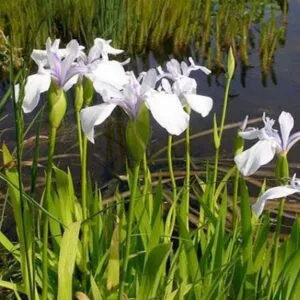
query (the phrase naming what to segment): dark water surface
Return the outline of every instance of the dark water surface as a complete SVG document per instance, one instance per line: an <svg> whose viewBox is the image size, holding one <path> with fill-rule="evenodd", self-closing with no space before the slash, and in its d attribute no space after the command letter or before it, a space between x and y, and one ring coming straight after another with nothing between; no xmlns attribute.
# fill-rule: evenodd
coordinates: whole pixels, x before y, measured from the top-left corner
<svg viewBox="0 0 300 300"><path fill-rule="evenodd" d="M249 51L249 67L245 68L239 62L232 82L226 124L242 121L247 114L251 118L260 117L264 111L276 120L282 110L291 112L295 119L295 130L300 129L300 23L299 19L300 13L300 0L292 0L289 4L287 19L287 29L285 45L277 48L273 68L273 74L269 73L265 81L261 72L260 51L258 45L258 35L255 40L256 46ZM112 171L124 173L124 151L123 118L121 112L116 112L111 120L102 125L97 127L97 132L100 136L96 141L95 145L90 145L90 164L93 175L97 180L104 182L111 177ZM212 128L212 121L213 113L220 117L223 100L225 81L224 73L214 74L208 78L200 72L194 72L193 75L197 81L199 94L207 95L214 99L214 106L210 116L204 119L199 115L192 113L191 126L192 133L198 132ZM63 155L56 162L62 166L69 165L76 170L79 165L78 150L76 143L76 131L73 120L73 114L70 110L64 124L59 130L56 153ZM12 149L14 145L14 134L13 121L10 104L1 117L7 114L6 118L0 122L0 140L7 142ZM212 135L192 141L192 155L197 158L213 156L213 151ZM138 72L158 65L157 61L162 61L162 57L158 58L151 52L142 57L137 56L132 59L132 67ZM167 134L153 122L153 140L150 153L153 153L167 143ZM232 130L229 134L225 133L224 142L223 157L232 158L232 139L236 131ZM33 142L29 140L24 152L25 159L31 159ZM300 161L296 144L290 155L293 161ZM47 149L47 141L45 137L42 141L42 149L41 156L46 157ZM183 156L184 146L183 144L175 149L175 154L179 157ZM32 120L36 112L25 117L28 123ZM41 134L47 137L47 128L43 127ZM254 31L260 32L261 26L257 23ZM205 63L198 57L197 63L202 64ZM195 52L192 46L190 51L191 55ZM173 57L165 54L165 59ZM3 92L5 87L0 90L0 97ZM35 135L32 130L30 136ZM196 60L198 55L193 55ZM41 164L46 163L42 159Z"/></svg>
<svg viewBox="0 0 300 300"><path fill-rule="evenodd" d="M291 113L295 120L295 130L300 130L300 0L291 0L289 4L285 45L277 47L273 65L273 74L269 73L266 79L262 76L258 34L255 40L256 46L249 51L249 67L244 68L239 61L231 87L226 124L242 121L248 114L250 119L262 116L263 112L276 120L283 109ZM89 169L93 178L103 185L116 175L125 173L124 126L124 114L120 111L116 111L110 119L102 125L97 127L97 136L95 145L89 144ZM191 132L195 133L207 130L212 128L212 119L215 112L220 119L224 94L225 82L224 73L215 72L208 78L200 72L194 72L193 75L197 81L199 94L210 96L214 99L214 106L209 116L204 119L199 115L192 113L191 124ZM73 113L70 108L63 124L58 133L55 163L64 169L71 167L75 185L79 190L80 170L76 132ZM6 142L12 151L15 146L15 136L11 103L9 103L4 111L0 116L0 143ZM214 155L212 134L192 140L192 156L195 163L203 162ZM158 61L167 60L174 56L166 54L157 58L154 53L163 51L159 49L142 56L137 56L132 58L132 68L139 72L158 65ZM162 147L167 144L167 133L153 121L152 140L150 156ZM45 169L47 154L47 142L48 130L47 126L42 126L41 133L40 170L41 180L38 180L38 184L43 185L43 173ZM236 129L225 131L221 156L221 160L233 160L232 147ZM28 135L28 139L24 148L24 165L30 165L33 153L35 126ZM184 142L174 149L174 163L176 168L184 168ZM161 160L152 165L153 171L167 170L166 156L165 153L160 156ZM296 145L289 155L290 161L297 163L300 162L299 149L300 145ZM190 53L200 65L206 63L195 52L194 46L190 46ZM31 114L25 116L26 124L33 120L36 110ZM0 98L2 97L7 86L3 84L0 88ZM254 29L259 32L261 27L258 23ZM112 185L109 191L113 192L116 186ZM294 212L300 212L298 206L294 208ZM30 168L24 168L26 175ZM25 181L29 182L29 177L25 177ZM0 194L0 200L5 196ZM296 172L299 165L295 165ZM179 140L182 136L173 140ZM234 165L232 161L228 165ZM257 197L257 191L253 192ZM46 120L42 123L46 125ZM277 207L276 202L273 207Z"/></svg>

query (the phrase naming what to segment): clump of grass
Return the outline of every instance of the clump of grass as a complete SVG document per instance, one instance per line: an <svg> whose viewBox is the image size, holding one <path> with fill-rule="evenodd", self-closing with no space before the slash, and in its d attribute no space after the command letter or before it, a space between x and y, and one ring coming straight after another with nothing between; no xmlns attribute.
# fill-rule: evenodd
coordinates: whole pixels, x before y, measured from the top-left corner
<svg viewBox="0 0 300 300"><path fill-rule="evenodd" d="M224 63L224 50L228 50L231 45L235 54L239 54L243 64L249 66L248 52L254 46L255 26L259 23L265 23L260 38L261 63L263 75L267 75L272 62L278 42L283 43L286 29L286 18L288 7L286 3L280 6L276 0L220 1L205 0L201 1L166 0L150 1L141 0L137 1L133 0L124 1L120 0L89 0L84 2L76 0L66 1L42 1L43 6L36 0L18 0L9 2L5 1L0 4L0 28L5 34L12 33L11 37L13 45L22 49L26 59L33 48L41 48L47 36L56 37L61 37L65 42L74 37L87 46L92 46L94 36L101 36L105 38L112 38L116 47L127 49L127 53L132 56L147 53L150 49L159 56L162 54L162 46L167 54L173 53L176 55L181 56L189 52L190 44L194 45L196 52L207 58L207 64L222 70ZM282 9L282 22L280 26L273 20ZM265 30L269 32L267 37ZM272 17L268 18L271 12Z"/></svg>

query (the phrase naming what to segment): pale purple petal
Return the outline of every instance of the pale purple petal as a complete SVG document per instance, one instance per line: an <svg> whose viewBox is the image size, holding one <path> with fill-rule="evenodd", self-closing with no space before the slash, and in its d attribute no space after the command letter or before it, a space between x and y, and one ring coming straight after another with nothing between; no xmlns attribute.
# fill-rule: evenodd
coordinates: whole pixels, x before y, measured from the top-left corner
<svg viewBox="0 0 300 300"><path fill-rule="evenodd" d="M276 144L274 140L260 140L250 148L235 157L234 160L240 172L245 176L249 176L256 172L260 167L266 164L272 160L275 155L276 149Z"/></svg>
<svg viewBox="0 0 300 300"><path fill-rule="evenodd" d="M169 81L167 79L163 78L161 82L161 87L162 85L163 90L170 94L172 94L172 88Z"/></svg>
<svg viewBox="0 0 300 300"><path fill-rule="evenodd" d="M123 66L129 64L131 60L130 58L125 59L127 60L121 61L120 60L120 64Z"/></svg>
<svg viewBox="0 0 300 300"><path fill-rule="evenodd" d="M55 52L59 50L60 39L55 39L51 46L51 49Z"/></svg>
<svg viewBox="0 0 300 300"><path fill-rule="evenodd" d="M154 89L155 87L157 77L157 73L155 69L150 69L143 77L142 83L141 85L141 89L140 91L141 95L145 93L151 89Z"/></svg>
<svg viewBox="0 0 300 300"><path fill-rule="evenodd" d="M176 95L159 92L154 92L146 98L146 103L152 114L155 120L172 135L180 135L184 131L185 131L188 126L189 122L189 116L183 109L179 99Z"/></svg>
<svg viewBox="0 0 300 300"><path fill-rule="evenodd" d="M182 75L183 73L183 75L188 77L189 75L191 70L190 69L186 63L187 62L182 61L180 65L181 65Z"/></svg>
<svg viewBox="0 0 300 300"><path fill-rule="evenodd" d="M99 80L94 80L93 83L94 88L96 92L100 94L103 98L104 101L109 101L110 98L122 98L123 96L122 92L113 85L110 84ZM105 91L105 93L102 92Z"/></svg>
<svg viewBox="0 0 300 300"><path fill-rule="evenodd" d="M299 192L299 190L288 186L280 186L272 188L271 188L266 191L252 207L253 212L258 216L260 216L263 211L265 205L267 201L267 200L280 198L288 196L293 194L297 192Z"/></svg>
<svg viewBox="0 0 300 300"><path fill-rule="evenodd" d="M111 114L114 109L115 109L116 105L112 104L102 103L102 104L85 108L81 110L80 114L81 120L82 129L83 131L86 135L89 141L93 142L94 144L94 126L99 125L105 121Z"/></svg>
<svg viewBox="0 0 300 300"><path fill-rule="evenodd" d="M294 120L291 114L287 112L283 111L280 115L278 120L279 120L281 134L282 142L282 146L283 150L286 150L287 148L289 138L292 128L293 130L294 124Z"/></svg>
<svg viewBox="0 0 300 300"><path fill-rule="evenodd" d="M169 73L175 77L181 76L182 74L181 75L181 70L179 62L175 59L172 59L166 63L166 67Z"/></svg>
<svg viewBox="0 0 300 300"><path fill-rule="evenodd" d="M74 85L78 82L79 75L77 74L73 76L72 76L68 81L64 83L63 88L65 92L66 90L66 92Z"/></svg>
<svg viewBox="0 0 300 300"><path fill-rule="evenodd" d="M211 70L210 70L207 68L203 66L196 65L193 60L192 57L189 57L189 60L191 64L190 68L189 66L190 71L197 70L199 69L207 75L211 74ZM188 75L190 73L189 71Z"/></svg>
<svg viewBox="0 0 300 300"><path fill-rule="evenodd" d="M34 49L31 55L31 57L37 65L39 69L39 70L46 66L49 66L49 63L47 53L45 50L42 50Z"/></svg>
<svg viewBox="0 0 300 300"><path fill-rule="evenodd" d="M61 69L61 78L60 76L59 81L61 84L62 87L64 83L69 80L71 76L68 76L68 72L70 72L70 70L75 60L79 55L80 50L79 49L79 45L77 41L75 40L73 40L69 42L68 47L68 55L61 61L60 59Z"/></svg>
<svg viewBox="0 0 300 300"><path fill-rule="evenodd" d="M128 82L128 75L127 77L123 67L119 62L111 60L112 61L101 61L97 66L95 70L93 70L92 75L92 79L97 81L109 83L119 89Z"/></svg>
<svg viewBox="0 0 300 300"><path fill-rule="evenodd" d="M57 81L58 85L62 87L63 85L62 79L61 60L56 52L48 51L47 54L49 62L51 69L51 74L56 81Z"/></svg>
<svg viewBox="0 0 300 300"><path fill-rule="evenodd" d="M300 139L300 132L295 132L297 133L292 134L289 139L287 147L287 153L293 146L293 145L297 143Z"/></svg>
<svg viewBox="0 0 300 300"><path fill-rule="evenodd" d="M49 36L46 41L46 51L50 51L52 47L52 42Z"/></svg>
<svg viewBox="0 0 300 300"><path fill-rule="evenodd" d="M200 114L201 114L202 117L206 117L209 113L211 110L213 105L213 101L212 98L195 94L185 94L184 96L188 104L192 109L193 110Z"/></svg>
<svg viewBox="0 0 300 300"><path fill-rule="evenodd" d="M14 87L15 97L15 102L18 102L19 98L20 85L18 84L17 83Z"/></svg>
<svg viewBox="0 0 300 300"><path fill-rule="evenodd" d="M240 132L246 131L245 130L247 127L248 119L248 115L246 115L246 116L239 129L240 129Z"/></svg>
<svg viewBox="0 0 300 300"><path fill-rule="evenodd" d="M28 76L27 79L25 86L24 93L24 97L22 106L24 113L28 113L32 111L38 104L40 98L40 94L48 90L50 86L51 81L51 77L49 72L48 74L36 74Z"/></svg>
<svg viewBox="0 0 300 300"><path fill-rule="evenodd" d="M182 76L182 77L176 80L173 84L172 89L173 87L173 92L179 96L186 94L196 94L197 84L196 80L194 78L190 78L185 76Z"/></svg>
<svg viewBox="0 0 300 300"><path fill-rule="evenodd" d="M88 57L87 59L89 63L91 63L100 58L103 48L103 43L101 42L97 39L94 40L94 45L92 47L89 52Z"/></svg>
<svg viewBox="0 0 300 300"><path fill-rule="evenodd" d="M105 43L103 48L103 52L105 52L109 54L116 55L120 54L124 52L124 50L120 49L114 48L107 43Z"/></svg>
<svg viewBox="0 0 300 300"><path fill-rule="evenodd" d="M243 139L250 140L251 140L259 138L261 135L261 130L256 128L249 128L251 127L245 129L247 130L244 131L240 131L239 133L239 137L240 135Z"/></svg>

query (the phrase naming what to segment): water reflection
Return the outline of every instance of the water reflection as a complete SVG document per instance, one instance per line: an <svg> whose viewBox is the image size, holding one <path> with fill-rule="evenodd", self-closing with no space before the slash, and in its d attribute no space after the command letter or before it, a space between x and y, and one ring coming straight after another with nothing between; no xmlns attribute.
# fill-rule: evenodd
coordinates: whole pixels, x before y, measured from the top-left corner
<svg viewBox="0 0 300 300"><path fill-rule="evenodd" d="M113 39L115 46L126 50L129 56L147 56L150 50L154 53L160 64L167 60L167 56L171 54L180 57L192 55L203 58L205 64L217 74L222 73L225 53L231 45L236 55L240 60L244 71L251 66L249 56L259 52L263 79L261 83L266 84L266 78L269 74L275 84L276 82L272 68L276 49L285 43L287 27L288 0L246 0L234 1L192 0L158 0L154 1L142 0L106 0L98 1L88 0L83 2L78 0L66 1L49 1L42 7L38 4L38 0L16 0L14 1L1 1L0 8L0 30L4 31L6 35L10 35L15 46L23 48L23 54L26 58L33 47L43 47L47 35L59 37L67 41L71 38L77 38L84 44L91 46L94 36L100 36ZM5 65L5 57L1 59ZM243 72L244 76L248 73Z"/></svg>

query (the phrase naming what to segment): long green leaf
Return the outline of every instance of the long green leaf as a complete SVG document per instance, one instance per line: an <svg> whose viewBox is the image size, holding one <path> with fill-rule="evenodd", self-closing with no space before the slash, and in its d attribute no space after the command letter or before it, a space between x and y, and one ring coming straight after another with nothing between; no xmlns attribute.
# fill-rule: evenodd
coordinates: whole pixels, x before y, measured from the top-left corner
<svg viewBox="0 0 300 300"><path fill-rule="evenodd" d="M156 296L156 292L158 288L159 283L161 280L165 271L165 265L171 248L171 244L162 244L158 245L151 250L147 256L147 260L145 266L142 277L141 284L139 291L139 295L138 299L148 299Z"/></svg>
<svg viewBox="0 0 300 300"><path fill-rule="evenodd" d="M120 267L119 246L119 225L117 224L114 230L113 234L110 248L109 253L109 259L107 269L107 289L110 290L114 289L119 283L119 273Z"/></svg>
<svg viewBox="0 0 300 300"><path fill-rule="evenodd" d="M62 237L60 253L58 265L58 300L72 299L72 286L73 274L75 263L77 248L79 239L80 222L73 222L69 227L64 233L63 237Z"/></svg>

